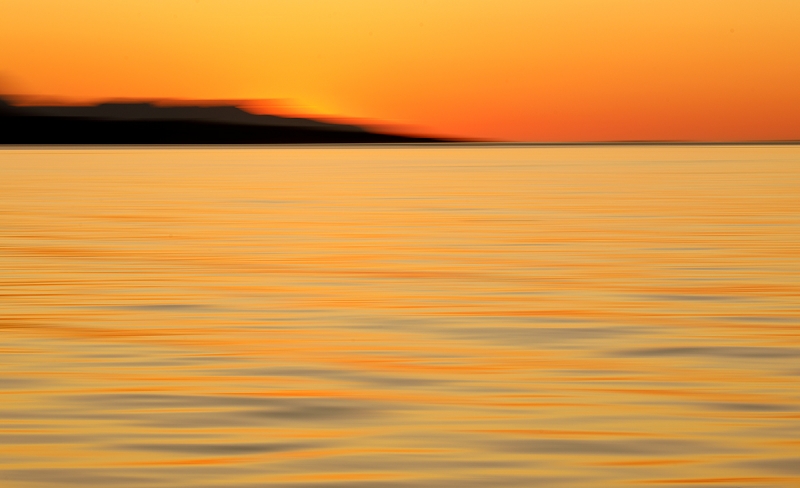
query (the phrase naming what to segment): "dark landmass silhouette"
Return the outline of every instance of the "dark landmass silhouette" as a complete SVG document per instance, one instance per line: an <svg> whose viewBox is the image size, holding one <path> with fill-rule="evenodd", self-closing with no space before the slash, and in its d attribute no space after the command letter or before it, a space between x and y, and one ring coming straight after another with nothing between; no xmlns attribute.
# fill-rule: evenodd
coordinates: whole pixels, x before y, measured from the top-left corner
<svg viewBox="0 0 800 488"><path fill-rule="evenodd" d="M398 135L373 131L356 125L332 123L312 119L253 114L234 106L161 106L147 102L102 103L94 106L15 106L0 98L0 144L42 144L65 145L119 144L128 145L151 144L307 144L370 143L411 143L456 142L447 139Z"/></svg>
<svg viewBox="0 0 800 488"><path fill-rule="evenodd" d="M183 102L177 105L166 105L156 102L109 102L90 106L44 105L20 106L10 103L0 95L0 145L209 145L268 144L349 144L468 143L473 147L481 146L530 145L540 146L671 145L799 145L800 140L762 140L720 141L686 140L609 140L564 142L558 141L507 141L467 138L451 138L405 135L344 123L328 122L309 118L254 114L233 105L210 105L206 102Z"/></svg>

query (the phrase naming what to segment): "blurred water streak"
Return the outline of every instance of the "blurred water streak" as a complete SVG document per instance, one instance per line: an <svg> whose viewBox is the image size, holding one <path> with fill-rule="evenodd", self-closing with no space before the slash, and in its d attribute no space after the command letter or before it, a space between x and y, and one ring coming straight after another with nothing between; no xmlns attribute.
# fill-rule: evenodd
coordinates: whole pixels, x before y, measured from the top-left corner
<svg viewBox="0 0 800 488"><path fill-rule="evenodd" d="M703 486L800 486L800 146L742 147L523 147L0 149L0 483L4 487L308 487L321 488Z"/></svg>

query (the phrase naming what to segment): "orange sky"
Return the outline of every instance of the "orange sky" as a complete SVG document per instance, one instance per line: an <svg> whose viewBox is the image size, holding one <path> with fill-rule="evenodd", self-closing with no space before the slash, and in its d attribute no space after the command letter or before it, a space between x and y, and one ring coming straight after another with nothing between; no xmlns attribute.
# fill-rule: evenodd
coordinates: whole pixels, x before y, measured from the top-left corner
<svg viewBox="0 0 800 488"><path fill-rule="evenodd" d="M547 141L672 139L713 140L800 139L800 0L66 0L0 0L0 87L4 92L46 95L75 100L109 98L290 99L305 113L334 114L388 121L439 134L518 140Z"/></svg>

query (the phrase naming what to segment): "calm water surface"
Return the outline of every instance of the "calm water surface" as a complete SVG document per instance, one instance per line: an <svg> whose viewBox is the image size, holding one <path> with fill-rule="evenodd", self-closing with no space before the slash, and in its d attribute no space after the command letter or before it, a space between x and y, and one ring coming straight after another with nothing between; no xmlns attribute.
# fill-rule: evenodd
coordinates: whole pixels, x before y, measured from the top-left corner
<svg viewBox="0 0 800 488"><path fill-rule="evenodd" d="M0 149L0 484L3 488L76 487L296 488L675 487L800 487L800 147L436 148Z"/></svg>

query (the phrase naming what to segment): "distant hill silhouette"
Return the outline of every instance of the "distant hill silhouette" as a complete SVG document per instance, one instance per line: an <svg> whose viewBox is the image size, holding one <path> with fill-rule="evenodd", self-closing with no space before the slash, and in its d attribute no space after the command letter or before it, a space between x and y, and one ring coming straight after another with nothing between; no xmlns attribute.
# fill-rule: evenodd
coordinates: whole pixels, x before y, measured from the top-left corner
<svg viewBox="0 0 800 488"><path fill-rule="evenodd" d="M40 106L26 107L25 112L32 115L44 116L79 117L109 120L151 120L196 121L232 124L291 127L302 127L343 131L366 132L363 128L351 125L329 123L311 119L253 114L234 106L159 106L146 102L139 103L104 103L93 106Z"/></svg>
<svg viewBox="0 0 800 488"><path fill-rule="evenodd" d="M373 132L355 125L330 123L312 119L252 114L234 106L160 106L147 102L125 103L104 103L92 106L42 106L16 107L0 98L0 144L273 144L446 142L441 139L406 136Z"/></svg>

